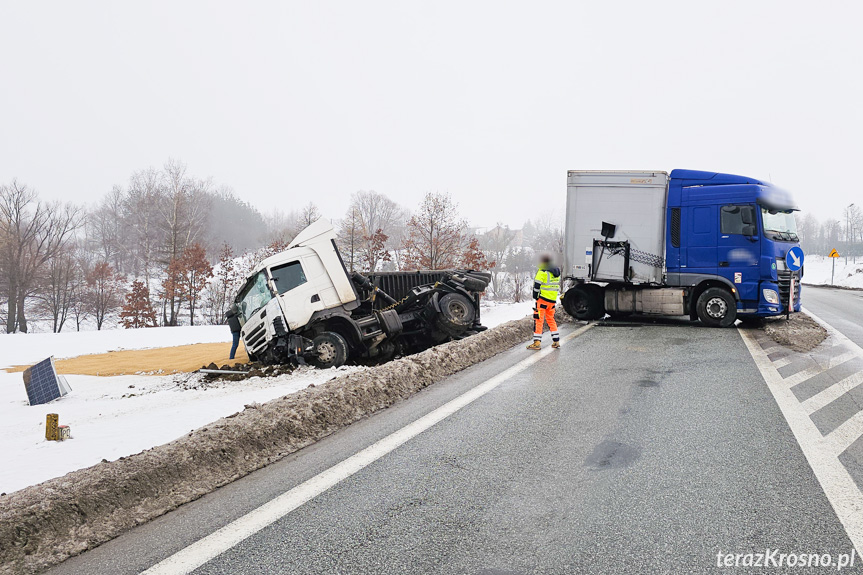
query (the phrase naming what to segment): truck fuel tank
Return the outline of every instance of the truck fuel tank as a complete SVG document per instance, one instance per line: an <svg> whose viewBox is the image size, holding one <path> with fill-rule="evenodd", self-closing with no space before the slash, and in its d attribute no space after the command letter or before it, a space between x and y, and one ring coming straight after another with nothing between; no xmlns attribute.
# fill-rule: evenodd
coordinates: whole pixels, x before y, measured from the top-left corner
<svg viewBox="0 0 863 575"><path fill-rule="evenodd" d="M610 313L639 313L670 316L685 315L685 291L680 288L657 288L631 289L607 287L604 296L605 310Z"/></svg>

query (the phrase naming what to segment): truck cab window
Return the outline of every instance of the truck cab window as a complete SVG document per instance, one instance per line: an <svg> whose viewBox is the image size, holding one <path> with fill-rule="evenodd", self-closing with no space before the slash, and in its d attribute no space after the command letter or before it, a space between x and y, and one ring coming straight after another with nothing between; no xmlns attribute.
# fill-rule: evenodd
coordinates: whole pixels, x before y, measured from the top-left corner
<svg viewBox="0 0 863 575"><path fill-rule="evenodd" d="M765 236L774 240L798 242L799 238L797 233L795 217L793 211L789 210L782 211L772 210L763 206L761 209Z"/></svg>
<svg viewBox="0 0 863 575"><path fill-rule="evenodd" d="M270 272L279 294L283 294L307 282L300 260L289 263L271 268Z"/></svg>
<svg viewBox="0 0 863 575"><path fill-rule="evenodd" d="M720 224L721 234L754 235L753 231L757 229L755 219L755 214L752 206L746 205L726 205L721 208L720 215Z"/></svg>

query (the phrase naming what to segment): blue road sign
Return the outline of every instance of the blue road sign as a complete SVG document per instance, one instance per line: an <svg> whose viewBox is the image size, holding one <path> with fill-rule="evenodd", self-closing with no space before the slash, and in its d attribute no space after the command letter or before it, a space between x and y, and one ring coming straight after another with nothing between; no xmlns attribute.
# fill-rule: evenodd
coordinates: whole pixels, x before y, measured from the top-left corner
<svg viewBox="0 0 863 575"><path fill-rule="evenodd" d="M798 246L794 246L786 253L786 264L789 270L793 271L797 271L803 266L804 256L803 250Z"/></svg>

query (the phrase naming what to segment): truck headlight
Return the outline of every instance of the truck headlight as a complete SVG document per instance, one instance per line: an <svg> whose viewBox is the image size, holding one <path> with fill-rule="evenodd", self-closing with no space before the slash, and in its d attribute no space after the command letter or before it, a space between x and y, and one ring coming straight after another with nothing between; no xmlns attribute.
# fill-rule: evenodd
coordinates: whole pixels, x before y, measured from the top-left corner
<svg viewBox="0 0 863 575"><path fill-rule="evenodd" d="M771 304L778 304L780 303L779 299L779 295L776 290L770 289L762 289L764 300Z"/></svg>

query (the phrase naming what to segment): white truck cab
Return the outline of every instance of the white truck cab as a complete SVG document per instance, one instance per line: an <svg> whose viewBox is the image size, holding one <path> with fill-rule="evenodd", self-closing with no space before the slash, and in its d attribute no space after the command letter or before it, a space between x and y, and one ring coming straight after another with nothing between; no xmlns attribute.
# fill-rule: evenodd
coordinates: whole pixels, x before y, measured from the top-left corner
<svg viewBox="0 0 863 575"><path fill-rule="evenodd" d="M357 273L349 274L335 244L336 233L332 225L320 219L302 231L289 245L287 249L264 260L255 267L234 300L240 313L241 335L250 359L269 363L304 362L306 357L320 367L340 366L350 358L380 361L401 354L413 353L450 339L463 337L484 329L479 322L479 295L488 284L490 274L468 270L393 272L372 273L367 277Z"/></svg>
<svg viewBox="0 0 863 575"><path fill-rule="evenodd" d="M256 266L240 293L237 303L243 324L241 334L251 355L259 355L280 325L266 319L280 316L284 318L286 330L297 330L308 324L314 314L319 311L341 307L349 309L357 305L357 294L334 243L336 236L333 226L324 220L318 220L305 229L289 244L288 249L264 260Z"/></svg>

